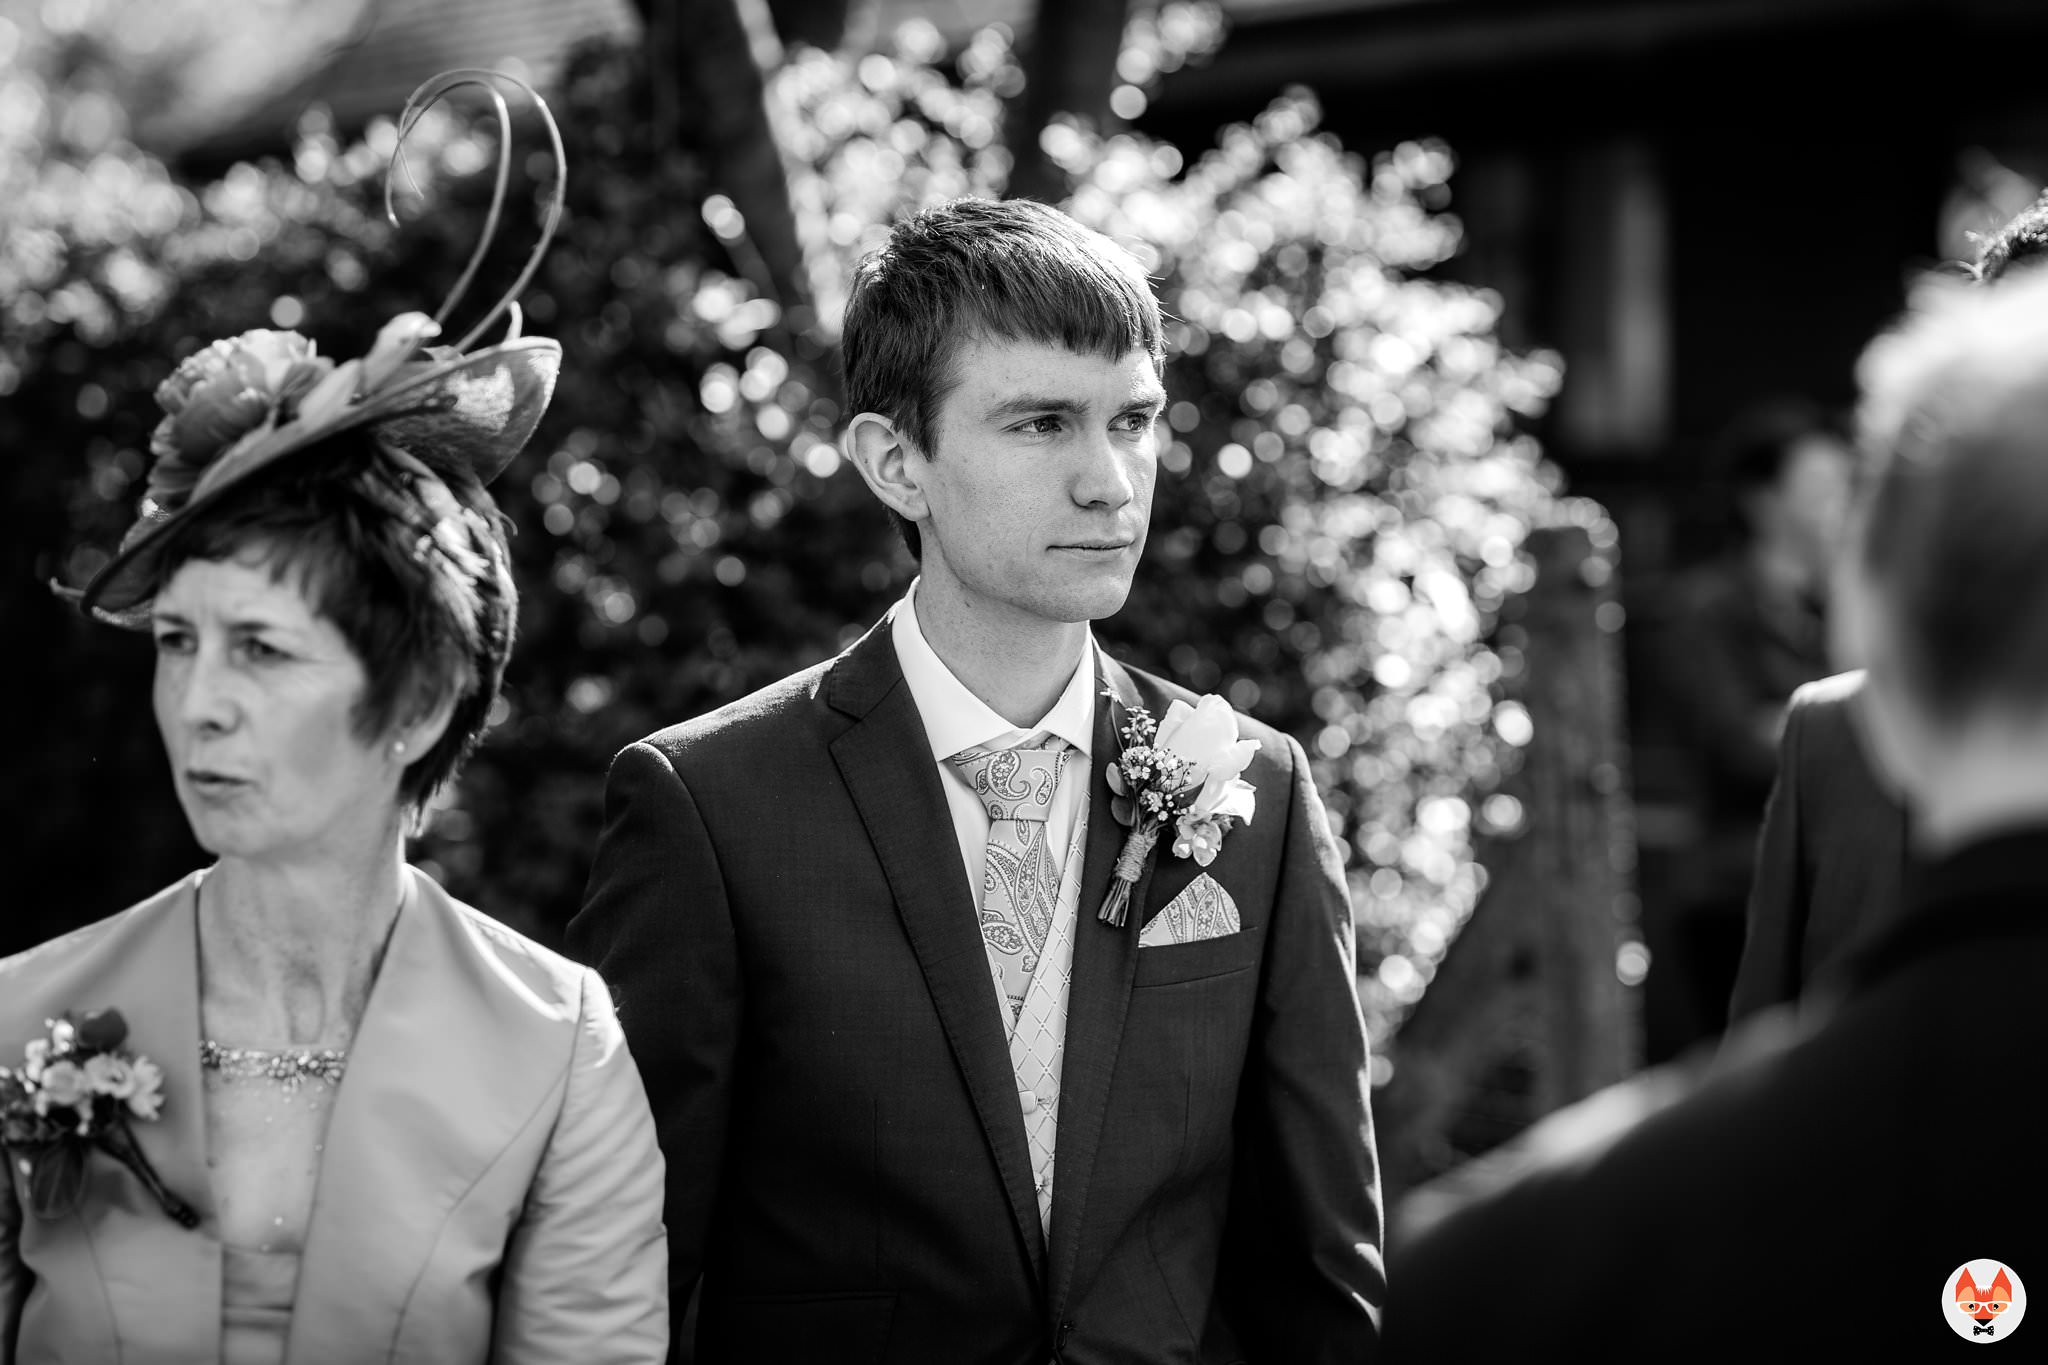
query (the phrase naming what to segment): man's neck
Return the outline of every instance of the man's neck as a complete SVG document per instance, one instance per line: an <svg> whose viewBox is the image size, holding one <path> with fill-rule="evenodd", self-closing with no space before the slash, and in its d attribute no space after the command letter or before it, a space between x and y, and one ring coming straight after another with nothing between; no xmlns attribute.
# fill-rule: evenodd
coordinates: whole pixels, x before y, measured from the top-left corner
<svg viewBox="0 0 2048 1365"><path fill-rule="evenodd" d="M2048 726L2037 724L1990 729L1958 737L1938 762L1927 764L1916 794L1913 830L1924 854L1933 858L2015 826L2048 824Z"/></svg>
<svg viewBox="0 0 2048 1365"><path fill-rule="evenodd" d="M920 581L915 596L917 623L928 645L964 687L997 714L1018 728L1033 728L1052 709L1072 679L1089 637L1087 622L1051 622L1007 610L982 608Z"/></svg>

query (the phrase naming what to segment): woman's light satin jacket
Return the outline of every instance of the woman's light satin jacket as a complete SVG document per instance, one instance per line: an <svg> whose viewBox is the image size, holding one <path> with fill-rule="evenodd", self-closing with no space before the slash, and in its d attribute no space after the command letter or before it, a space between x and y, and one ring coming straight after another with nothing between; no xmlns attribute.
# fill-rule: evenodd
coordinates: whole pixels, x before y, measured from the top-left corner
<svg viewBox="0 0 2048 1365"><path fill-rule="evenodd" d="M457 901L416 869L331 1109L285 1358L292 1365L663 1361L669 1344L662 1166L645 1094L601 979ZM27 1212L14 1162L0 1188L0 1365L119 1360L128 1365L211 1365L220 1355L222 1254L214 1229L200 1069L195 875L114 917L0 963L0 1065L20 1065L23 1046L60 1012L116 1007L129 1022L128 1046L164 1069L163 1115L131 1126L161 1178L202 1215L192 1231L173 1223L120 1163L95 1152L78 1210L49 1221Z"/></svg>

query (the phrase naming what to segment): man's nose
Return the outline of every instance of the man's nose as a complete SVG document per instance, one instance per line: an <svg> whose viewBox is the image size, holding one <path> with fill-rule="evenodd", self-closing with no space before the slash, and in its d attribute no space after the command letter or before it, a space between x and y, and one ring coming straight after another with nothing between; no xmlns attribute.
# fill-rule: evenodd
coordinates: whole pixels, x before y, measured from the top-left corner
<svg viewBox="0 0 2048 1365"><path fill-rule="evenodd" d="M1135 454L1120 445L1111 432L1100 431L1083 441L1082 464L1074 486L1074 501L1084 506L1119 510L1135 498L1135 487L1131 466Z"/></svg>

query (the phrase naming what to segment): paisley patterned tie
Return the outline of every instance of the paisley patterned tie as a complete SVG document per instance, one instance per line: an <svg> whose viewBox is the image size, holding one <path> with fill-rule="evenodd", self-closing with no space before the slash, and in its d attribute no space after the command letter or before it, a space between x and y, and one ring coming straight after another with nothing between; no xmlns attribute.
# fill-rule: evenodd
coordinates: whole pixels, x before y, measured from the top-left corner
<svg viewBox="0 0 2048 1365"><path fill-rule="evenodd" d="M1045 824L1069 749L1063 740L1054 739L1050 748L971 749L951 757L990 817L982 884L980 928L992 962L999 965L1014 1027L1047 941L1056 906L1060 871Z"/></svg>

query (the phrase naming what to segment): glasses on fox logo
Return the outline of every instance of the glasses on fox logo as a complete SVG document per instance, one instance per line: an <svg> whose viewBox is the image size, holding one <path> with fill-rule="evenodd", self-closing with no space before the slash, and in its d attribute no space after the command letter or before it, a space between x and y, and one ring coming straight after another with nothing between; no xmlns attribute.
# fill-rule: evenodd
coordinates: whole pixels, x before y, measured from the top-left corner
<svg viewBox="0 0 2048 1365"><path fill-rule="evenodd" d="M2025 1288L2018 1274L2005 1262L1978 1258L1964 1263L1949 1274L1942 1289L1942 1309L1945 1320L1957 1335L1976 1344L1989 1344L2010 1338L2020 1325L2026 1306Z"/></svg>

